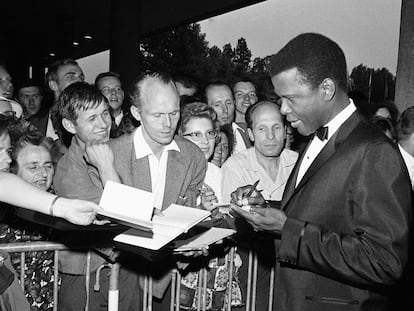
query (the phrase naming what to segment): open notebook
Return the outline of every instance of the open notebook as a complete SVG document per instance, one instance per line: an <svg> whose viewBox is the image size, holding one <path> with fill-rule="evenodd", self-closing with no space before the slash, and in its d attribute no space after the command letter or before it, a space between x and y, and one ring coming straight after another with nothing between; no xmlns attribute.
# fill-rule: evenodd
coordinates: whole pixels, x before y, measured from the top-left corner
<svg viewBox="0 0 414 311"><path fill-rule="evenodd" d="M101 197L99 205L103 210L97 213L104 218L109 219L110 221L122 224L142 231L151 232L153 227L151 219L153 212L153 196L151 192L144 191L139 189L111 181L107 181L105 185L103 193Z"/></svg>
<svg viewBox="0 0 414 311"><path fill-rule="evenodd" d="M132 227L125 232L116 236L115 241L149 249L156 250L162 247L206 218L211 215L209 211L173 204L166 209L162 211L162 215L153 215L153 198L152 193L132 187L109 181L108 181L105 186L101 200L99 205L104 209L99 214L110 220Z"/></svg>
<svg viewBox="0 0 414 311"><path fill-rule="evenodd" d="M186 232L199 222L210 216L210 212L208 211L172 204L162 212L163 216L155 215L152 220L153 227L152 229L153 235L150 237L140 234L139 230L131 229L121 234L117 235L114 239L115 241L145 248L153 250L157 250L164 246L182 234Z"/></svg>

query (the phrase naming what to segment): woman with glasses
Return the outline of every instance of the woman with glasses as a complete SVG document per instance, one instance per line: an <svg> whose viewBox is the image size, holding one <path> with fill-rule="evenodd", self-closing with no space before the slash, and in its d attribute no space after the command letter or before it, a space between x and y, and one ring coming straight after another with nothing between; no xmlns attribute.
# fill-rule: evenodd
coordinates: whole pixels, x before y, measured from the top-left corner
<svg viewBox="0 0 414 311"><path fill-rule="evenodd" d="M181 118L179 130L179 134L192 142L198 146L204 154L208 165L204 184L201 190L201 201L204 207L209 210L213 210L213 203L221 202L221 169L215 165L209 162L214 152L217 141L218 133L218 124L216 120L216 112L206 104L199 102L196 102L185 105L181 112Z"/></svg>
<svg viewBox="0 0 414 311"><path fill-rule="evenodd" d="M181 121L179 129L179 134L197 145L203 152L208 163L204 184L200 192L201 205L212 212L213 221L220 221L223 217L223 209L215 208L214 203L221 202L221 169L208 161L212 158L218 139L218 124L214 110L204 103L198 102L186 104L181 112ZM208 280L214 280L213 284L207 284L207 303L206 310L224 310L227 303L228 281L229 256L225 247L219 247L214 251L210 248L210 257L208 261ZM197 286L198 273L188 268L189 272L182 277L181 284L180 304L184 309L191 310L197 310L197 294L195 294ZM231 305L234 307L242 305L241 292L237 275L241 265L240 256L235 252L233 282Z"/></svg>

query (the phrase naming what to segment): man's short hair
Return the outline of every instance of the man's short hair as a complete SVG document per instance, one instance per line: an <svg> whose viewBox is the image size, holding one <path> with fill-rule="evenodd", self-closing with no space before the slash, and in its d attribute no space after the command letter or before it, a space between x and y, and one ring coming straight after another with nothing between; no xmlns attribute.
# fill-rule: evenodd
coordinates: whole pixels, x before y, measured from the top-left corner
<svg viewBox="0 0 414 311"><path fill-rule="evenodd" d="M155 72L154 73L142 74L135 79L132 85L131 92L131 101L134 106L138 108L139 111L141 111L142 107L146 102L146 94L149 86L154 82L158 82L164 85L170 85L176 90L178 96L178 91L174 81L170 75L165 73Z"/></svg>
<svg viewBox="0 0 414 311"><path fill-rule="evenodd" d="M398 140L403 140L407 138L413 134L414 132L414 106L410 106L403 111L399 118L397 125L397 130Z"/></svg>
<svg viewBox="0 0 414 311"><path fill-rule="evenodd" d="M208 83L206 87L205 88L204 95L204 99L208 104L207 95L209 90L214 87L219 87L224 86L228 87L231 93L232 93L232 89L228 83L222 80L215 80L213 81Z"/></svg>
<svg viewBox="0 0 414 311"><path fill-rule="evenodd" d="M234 88L237 83L242 82L247 83L251 83L255 88L256 90L256 85L255 83L250 77L246 76L242 76L242 77L235 79L232 84L232 89L234 93Z"/></svg>
<svg viewBox="0 0 414 311"><path fill-rule="evenodd" d="M314 33L305 33L299 35L291 40L276 54L272 56L267 69L271 78L284 71L296 68L303 77L305 81L313 88L317 88L324 79L329 78L333 80L342 91L347 92L348 81L345 55L339 45L330 39L320 34Z"/></svg>
<svg viewBox="0 0 414 311"><path fill-rule="evenodd" d="M30 131L19 138L13 147L13 150L11 155L12 161L10 168L10 172L17 174L19 168L18 165L17 158L22 149L23 149L27 146L31 145L36 146L41 146L50 152L53 144L53 140L49 137L45 137L43 134L38 131Z"/></svg>
<svg viewBox="0 0 414 311"><path fill-rule="evenodd" d="M19 90L23 88L32 87L37 87L39 90L40 94L44 94L43 93L42 83L34 79L30 78L23 80L21 84L19 86L18 90Z"/></svg>
<svg viewBox="0 0 414 311"><path fill-rule="evenodd" d="M185 88L198 88L198 84L195 79L187 75L177 75L173 76L174 81L177 82L181 83Z"/></svg>
<svg viewBox="0 0 414 311"><path fill-rule="evenodd" d="M122 83L120 74L119 74L115 72L110 71L108 72L103 72L97 75L94 82L95 86L98 86L99 81L102 79L106 77L112 77L116 78Z"/></svg>
<svg viewBox="0 0 414 311"><path fill-rule="evenodd" d="M61 121L64 117L65 118L75 123L78 116L78 111L86 111L90 109L94 109L103 103L108 103L108 101L104 95L99 91L95 85L92 85L85 82L76 82L66 87L59 97L58 104L58 109Z"/></svg>
<svg viewBox="0 0 414 311"><path fill-rule="evenodd" d="M260 101L248 107L245 114L245 119L247 127L253 130L253 115L254 113L257 109L258 108L264 105L274 105L276 110L279 111L279 115L280 114L283 121L284 121L284 117L283 116L280 112L280 108L278 104L270 101Z"/></svg>
<svg viewBox="0 0 414 311"><path fill-rule="evenodd" d="M61 59L56 61L50 65L46 74L46 85L49 85L50 80L51 81L55 81L56 83L58 79L57 74L58 71L60 67L67 65L70 65L79 66L78 62L76 60L69 58L64 58L66 59Z"/></svg>

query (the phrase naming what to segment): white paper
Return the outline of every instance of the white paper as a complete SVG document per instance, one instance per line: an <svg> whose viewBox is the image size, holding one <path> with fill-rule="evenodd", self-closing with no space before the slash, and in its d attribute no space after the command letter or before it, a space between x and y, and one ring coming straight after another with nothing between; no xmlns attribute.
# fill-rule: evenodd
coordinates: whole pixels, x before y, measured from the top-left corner
<svg viewBox="0 0 414 311"><path fill-rule="evenodd" d="M173 225L177 227L182 228L184 232L202 220L210 216L210 212L206 210L197 209L175 204L171 204L168 208L162 211L163 216L154 215L153 220L154 225L157 224Z"/></svg>
<svg viewBox="0 0 414 311"><path fill-rule="evenodd" d="M162 211L163 216L154 216L152 221L153 225L152 231L154 236L150 237L146 237L140 236L140 234L132 229L118 235L114 239L115 241L137 246L153 250L157 250L169 243L181 234L185 232L198 223L206 218L210 215L210 211L203 210L172 204L166 209Z"/></svg>
<svg viewBox="0 0 414 311"><path fill-rule="evenodd" d="M107 181L99 204L104 210L116 214L125 216L131 219L135 218L144 221L151 221L153 210L153 193L111 181Z"/></svg>
<svg viewBox="0 0 414 311"><path fill-rule="evenodd" d="M174 246L175 247L174 251L178 252L204 248L221 240L236 233L236 231L232 229L212 227L206 231L196 235L188 239L184 240L179 240L175 241Z"/></svg>

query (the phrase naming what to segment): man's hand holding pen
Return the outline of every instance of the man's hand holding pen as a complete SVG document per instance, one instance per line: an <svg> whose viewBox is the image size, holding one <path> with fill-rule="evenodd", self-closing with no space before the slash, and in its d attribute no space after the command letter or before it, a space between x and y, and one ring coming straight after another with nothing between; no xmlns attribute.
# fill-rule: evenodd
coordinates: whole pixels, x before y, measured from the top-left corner
<svg viewBox="0 0 414 311"><path fill-rule="evenodd" d="M264 207L265 201L262 195L261 196L261 191L257 190L257 186L261 180L257 180L253 185L248 185L241 187L237 188L231 195L231 203L235 204L240 207L246 210L253 206L261 207L260 206Z"/></svg>
<svg viewBox="0 0 414 311"><path fill-rule="evenodd" d="M237 188L231 195L232 199L232 210L236 215L244 218L252 226L255 231L264 231L279 234L280 233L287 218L284 212L278 209L272 208L266 208L267 204L257 187L259 181L255 181L254 185L249 185Z"/></svg>

